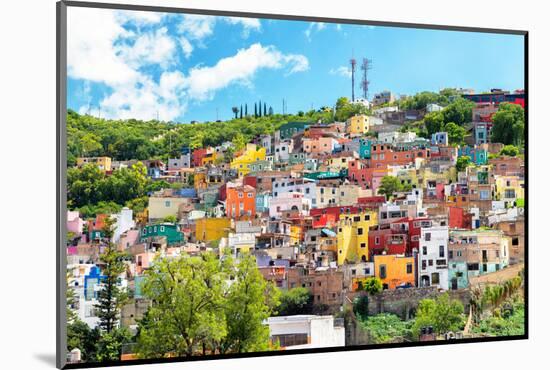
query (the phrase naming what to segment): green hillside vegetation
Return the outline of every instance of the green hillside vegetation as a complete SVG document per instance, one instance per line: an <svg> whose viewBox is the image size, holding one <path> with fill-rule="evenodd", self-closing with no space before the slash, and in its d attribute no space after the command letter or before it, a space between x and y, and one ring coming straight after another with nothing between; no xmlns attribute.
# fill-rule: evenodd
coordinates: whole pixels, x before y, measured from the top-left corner
<svg viewBox="0 0 550 370"><path fill-rule="evenodd" d="M288 122L330 123L335 120L344 121L352 115L362 113L369 114L367 108L359 104L351 104L347 98L339 98L335 105L335 111L330 107L324 107L306 112L301 111L294 114L275 114L259 116L250 115L221 122L212 122L184 124L169 122L162 122L154 120L144 121L132 119L124 120L114 120L104 119L88 115L82 115L69 109L67 117L68 166L74 166L77 157L109 156L114 160L127 160L164 159L178 157L182 147L189 147L193 149L206 146L216 146L226 141L249 142L258 135L273 133L282 125Z"/></svg>

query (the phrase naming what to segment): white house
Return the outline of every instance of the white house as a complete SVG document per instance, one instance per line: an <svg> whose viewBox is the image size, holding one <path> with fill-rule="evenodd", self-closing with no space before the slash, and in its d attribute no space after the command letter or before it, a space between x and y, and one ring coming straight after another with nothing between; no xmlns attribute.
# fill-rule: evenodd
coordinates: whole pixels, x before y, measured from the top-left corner
<svg viewBox="0 0 550 370"><path fill-rule="evenodd" d="M421 227L421 236L419 241L418 262L418 287L437 286L441 289L447 290L449 286L448 277L448 245L449 233L448 226L443 226L432 224L432 227Z"/></svg>
<svg viewBox="0 0 550 370"><path fill-rule="evenodd" d="M303 194L306 199L309 199L311 206L315 208L317 205L317 195L316 188L317 186L315 180L306 178L280 178L272 182L272 188L273 196L276 197L282 194L287 193L298 193Z"/></svg>
<svg viewBox="0 0 550 370"><path fill-rule="evenodd" d="M300 211L301 214L305 216L309 215L309 211L311 208L311 201L302 194L296 193L283 192L272 198L269 205L269 216L274 217L281 218L282 212L289 211Z"/></svg>
<svg viewBox="0 0 550 370"><path fill-rule="evenodd" d="M293 149L293 142L289 140L287 140L276 143L274 147L274 157L275 161L282 162L287 162Z"/></svg>
<svg viewBox="0 0 550 370"><path fill-rule="evenodd" d="M292 316L287 316L271 317L266 320L269 327L271 342L278 342L282 349L301 349L331 347L339 347L345 345L345 329L343 323L339 320L335 320L333 316L329 315L324 316L308 315L296 315Z"/></svg>
<svg viewBox="0 0 550 370"><path fill-rule="evenodd" d="M132 209L125 207L117 214L113 215L113 217L116 221L115 226L113 237L113 241L116 243L118 242L122 234L129 230L133 229L135 226L135 222L133 219L133 213Z"/></svg>

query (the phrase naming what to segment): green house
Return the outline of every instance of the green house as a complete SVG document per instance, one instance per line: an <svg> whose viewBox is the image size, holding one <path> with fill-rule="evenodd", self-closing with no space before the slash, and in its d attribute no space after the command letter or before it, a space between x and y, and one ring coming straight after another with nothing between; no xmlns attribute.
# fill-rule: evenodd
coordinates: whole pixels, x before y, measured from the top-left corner
<svg viewBox="0 0 550 370"><path fill-rule="evenodd" d="M280 136L281 140L290 139L295 134L299 132L302 132L311 124L307 122L289 122L284 124L279 128Z"/></svg>
<svg viewBox="0 0 550 370"><path fill-rule="evenodd" d="M146 242L159 237L166 237L167 241L167 245L171 245L181 243L183 242L184 238L183 234L180 230L178 225L169 223L158 224L150 225L143 227L140 232L140 242Z"/></svg>

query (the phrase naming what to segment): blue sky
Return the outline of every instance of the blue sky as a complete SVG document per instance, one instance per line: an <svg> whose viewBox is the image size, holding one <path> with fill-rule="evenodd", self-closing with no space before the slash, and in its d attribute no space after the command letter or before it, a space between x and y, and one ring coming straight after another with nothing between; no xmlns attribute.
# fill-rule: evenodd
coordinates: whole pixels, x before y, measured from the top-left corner
<svg viewBox="0 0 550 370"><path fill-rule="evenodd" d="M365 56L373 61L373 69L369 71L370 86L369 94L388 89L397 94L411 94L426 90L436 91L444 87L469 87L481 92L495 87L513 90L524 86L523 36L388 27L273 20L152 13L80 8L68 8L68 107L77 111L110 118L162 119L183 122L228 119L232 116L231 107L247 103L249 112L253 111L254 102L261 100L278 112L282 111L282 98L286 100L288 113L333 104L338 97L351 95L348 61L353 54L359 62ZM361 95L357 76L356 96Z"/></svg>

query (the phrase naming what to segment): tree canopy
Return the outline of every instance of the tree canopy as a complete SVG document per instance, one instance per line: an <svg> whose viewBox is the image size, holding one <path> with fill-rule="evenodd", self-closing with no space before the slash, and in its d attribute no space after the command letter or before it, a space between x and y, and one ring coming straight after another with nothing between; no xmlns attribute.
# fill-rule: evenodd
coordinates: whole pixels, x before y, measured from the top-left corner
<svg viewBox="0 0 550 370"><path fill-rule="evenodd" d="M411 184L402 184L398 178L394 176L384 176L381 181L381 183L378 189L378 193L386 196L386 199L390 199L394 193L402 191L407 191L411 190Z"/></svg>
<svg viewBox="0 0 550 370"><path fill-rule="evenodd" d="M277 309L277 314L281 316L293 315L300 314L307 314L311 313L313 301L313 297L307 288L301 287L296 287L283 292L280 298L280 303Z"/></svg>
<svg viewBox="0 0 550 370"><path fill-rule="evenodd" d="M498 142L507 145L512 145L519 146L523 145L525 138L525 121L524 110L520 105L508 103L501 103L497 112L492 116L493 126L491 130L491 140L494 142Z"/></svg>
<svg viewBox="0 0 550 370"><path fill-rule="evenodd" d="M273 286L265 281L257 269L254 256L244 255L238 263L228 257L220 259L210 252L199 256L190 256L186 255L172 259L157 259L146 272L143 292L153 303L146 316L140 323L137 350L140 356L146 358L158 358L170 355L190 356L198 352L207 353L235 353L247 351L267 350L269 346L269 332L262 322L267 319L278 302L278 292Z"/></svg>
<svg viewBox="0 0 550 370"><path fill-rule="evenodd" d="M447 293L439 295L436 299L425 299L421 300L418 307L414 324L412 330L415 337L419 336L421 328L431 326L436 334L442 334L451 331L457 331L463 328L465 320L464 307L460 301L451 299Z"/></svg>

